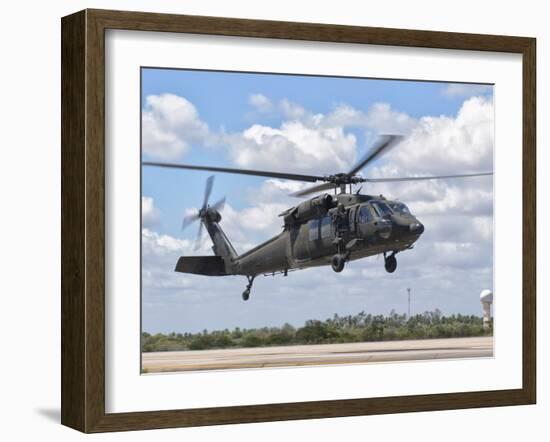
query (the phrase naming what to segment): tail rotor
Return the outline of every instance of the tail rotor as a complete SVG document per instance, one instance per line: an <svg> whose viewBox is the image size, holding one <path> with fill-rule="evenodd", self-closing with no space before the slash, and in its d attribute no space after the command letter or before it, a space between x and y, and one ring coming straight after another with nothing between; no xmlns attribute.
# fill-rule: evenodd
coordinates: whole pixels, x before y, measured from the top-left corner
<svg viewBox="0 0 550 442"><path fill-rule="evenodd" d="M206 181L202 207L196 212L187 215L183 218L181 228L182 231L197 220L201 220L194 246L194 250L198 250L200 248L203 229L203 223L202 221L206 216L218 214L224 209L226 199L224 197L211 206L207 205L212 192L215 175L210 175Z"/></svg>

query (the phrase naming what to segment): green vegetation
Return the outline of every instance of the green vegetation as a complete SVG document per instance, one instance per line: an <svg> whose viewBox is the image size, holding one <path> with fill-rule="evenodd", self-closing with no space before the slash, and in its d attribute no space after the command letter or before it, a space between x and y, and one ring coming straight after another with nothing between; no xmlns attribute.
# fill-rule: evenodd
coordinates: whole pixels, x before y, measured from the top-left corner
<svg viewBox="0 0 550 442"><path fill-rule="evenodd" d="M356 342L465 337L492 335L492 328L484 331L482 318L474 315L459 315L443 316L439 310L409 317L392 312L387 316L367 314L363 311L356 315L338 316L322 321L309 319L302 327L296 328L289 324L278 327L267 327L255 329L242 329L211 331L205 330L201 333L177 333L152 335L146 332L142 332L142 348L143 352L253 347L311 344L322 344Z"/></svg>

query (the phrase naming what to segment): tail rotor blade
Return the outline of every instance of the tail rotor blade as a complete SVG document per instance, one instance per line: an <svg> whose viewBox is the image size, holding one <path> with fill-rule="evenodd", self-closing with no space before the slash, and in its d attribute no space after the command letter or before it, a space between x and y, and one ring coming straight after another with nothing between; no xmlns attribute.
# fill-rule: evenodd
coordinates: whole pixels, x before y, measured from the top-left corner
<svg viewBox="0 0 550 442"><path fill-rule="evenodd" d="M183 219L181 227L181 230L183 230L198 219L199 219L199 214L197 213L195 213L185 216Z"/></svg>
<svg viewBox="0 0 550 442"><path fill-rule="evenodd" d="M226 200L225 195L224 197L212 205L212 208L219 212L221 212L223 209L225 205Z"/></svg>
<svg viewBox="0 0 550 442"><path fill-rule="evenodd" d="M206 182L204 197L203 204L203 209L207 207L207 204L212 191L213 185L213 184L215 177L216 176L212 175L210 176L209 176Z"/></svg>
<svg viewBox="0 0 550 442"><path fill-rule="evenodd" d="M200 223L198 232L196 240L195 239L194 249L196 252L199 248L200 249L202 241L201 242L202 236L203 226L203 222L201 221Z"/></svg>

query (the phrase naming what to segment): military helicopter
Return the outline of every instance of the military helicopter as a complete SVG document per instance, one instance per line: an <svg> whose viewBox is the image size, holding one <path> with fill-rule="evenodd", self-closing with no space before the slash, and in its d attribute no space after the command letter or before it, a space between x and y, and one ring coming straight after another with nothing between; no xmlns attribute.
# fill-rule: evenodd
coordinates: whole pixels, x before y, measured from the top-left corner
<svg viewBox="0 0 550 442"><path fill-rule="evenodd" d="M142 162L144 166L161 167L249 175L307 182L323 182L292 194L299 197L332 189L334 193L322 193L280 213L284 223L282 232L248 251L238 254L220 226L221 212L225 203L225 197L212 205L208 204L213 185L214 175L207 179L202 206L198 212L183 218L182 229L200 219L197 242L201 238L203 225L206 229L213 243L214 256L181 256L175 267L176 272L213 276L240 275L245 276L248 282L242 296L243 300L248 300L254 280L259 275L271 275L280 274L287 276L289 271L319 266L330 265L335 272L341 272L347 262L379 254L383 254L385 270L390 273L396 272L397 264L396 255L412 248L426 228L410 211L403 202L387 199L383 196L367 195L352 191L352 186L361 183L395 182L462 178L492 175L491 172L450 175L394 178L366 178L357 174L385 152L400 142L403 137L395 135L381 136L371 150L356 163L348 172L322 176L194 165L152 162Z"/></svg>

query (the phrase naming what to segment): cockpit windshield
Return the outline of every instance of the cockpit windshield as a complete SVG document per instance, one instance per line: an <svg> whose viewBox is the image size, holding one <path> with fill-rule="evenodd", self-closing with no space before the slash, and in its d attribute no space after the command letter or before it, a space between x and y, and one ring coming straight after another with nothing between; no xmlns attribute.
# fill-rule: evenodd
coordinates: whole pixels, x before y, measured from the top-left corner
<svg viewBox="0 0 550 442"><path fill-rule="evenodd" d="M410 211L406 205L400 202L390 202L392 203L388 203L391 208L395 213L403 215L411 215Z"/></svg>
<svg viewBox="0 0 550 442"><path fill-rule="evenodd" d="M372 202L372 205L375 209L380 218L391 216L392 212L391 208L384 202L378 201L376 202Z"/></svg>

